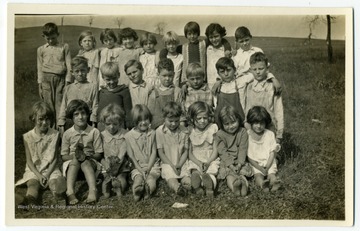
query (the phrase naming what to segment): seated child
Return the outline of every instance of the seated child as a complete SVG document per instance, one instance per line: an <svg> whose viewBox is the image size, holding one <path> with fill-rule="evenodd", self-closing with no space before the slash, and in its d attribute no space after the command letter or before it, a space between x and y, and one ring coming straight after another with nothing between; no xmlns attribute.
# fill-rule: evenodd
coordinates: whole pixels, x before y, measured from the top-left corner
<svg viewBox="0 0 360 231"><path fill-rule="evenodd" d="M127 147L127 153L134 166L133 170L131 172L131 178L134 182L132 187L134 199L137 203L143 196L146 200L156 191L156 182L160 175L160 168L159 161L157 157L156 148L155 131L150 128L152 117L150 110L144 105L138 104L132 108L133 129L126 133L125 136Z"/></svg>
<svg viewBox="0 0 360 231"><path fill-rule="evenodd" d="M78 53L78 56L82 56L86 58L88 61L89 70L90 70L87 76L88 83L89 82L98 85L99 85L99 80L98 76L99 74L99 63L100 61L99 50L96 49L96 41L95 37L91 31L87 30L82 32L79 37L78 43L81 48Z"/></svg>
<svg viewBox="0 0 360 231"><path fill-rule="evenodd" d="M161 59L167 58L171 59L174 65L174 73L175 71L174 78L174 86L179 87L180 87L180 77L182 72L183 56L182 54L177 51L177 47L180 43L179 37L178 36L175 32L171 31L169 31L163 36L163 40L167 54L167 55L163 57L158 57Z"/></svg>
<svg viewBox="0 0 360 231"><path fill-rule="evenodd" d="M68 198L68 203L72 205L76 204L80 201L76 197L74 189L76 180L80 169L84 173L89 189L88 196L84 203L92 204L97 201L96 176L102 167L98 161L101 160L103 153L103 149L101 137L99 130L93 127L89 126L87 122L90 115L90 110L87 103L81 100L71 100L67 107L66 112L67 118L72 119L74 125L63 133L61 151L62 160L64 161L63 166L63 174L66 175L67 181L67 189L66 194Z"/></svg>
<svg viewBox="0 0 360 231"><path fill-rule="evenodd" d="M139 56L139 60L142 64L144 71L143 76L144 80L152 85L154 85L158 84L156 66L157 68L156 59L157 55L158 57L158 53L155 49L157 42L155 35L147 32L141 36L140 41L140 46L144 49L144 53Z"/></svg>
<svg viewBox="0 0 360 231"><path fill-rule="evenodd" d="M150 84L143 80L143 69L142 65L139 61L135 60L130 60L125 64L124 68L127 75L130 80L129 89L133 106L137 104L143 104L147 106L148 104L149 95L150 95L154 87Z"/></svg>
<svg viewBox="0 0 360 231"><path fill-rule="evenodd" d="M127 180L128 175L130 171L130 164L127 157L126 152L126 146L125 135L128 131L123 128L123 124L125 120L125 114L123 110L119 105L115 104L110 104L103 109L100 114L100 120L105 126L105 130L101 132L101 136L103 141L104 157L101 161L103 168L103 173L104 179L102 183L102 192L105 198L110 198L110 186L112 186L112 191L114 191L117 196L122 196L127 188L128 185Z"/></svg>
<svg viewBox="0 0 360 231"><path fill-rule="evenodd" d="M86 58L79 56L77 56L72 59L71 66L71 72L75 79L75 82L66 86L64 91L63 98L60 110L58 125L60 127L61 135L63 132L65 123L67 123L65 129L69 128L73 123L70 121L66 121L66 109L68 105L72 100L77 99L82 100L86 102L90 110L89 121L94 124L97 122L98 98L98 89L96 85L87 81L87 74L89 71L88 63Z"/></svg>
<svg viewBox="0 0 360 231"><path fill-rule="evenodd" d="M174 69L173 62L169 59L161 59L158 65L158 72L160 84L155 86L149 97L148 106L149 110L152 112L153 117L152 124L152 128L155 129L164 123L164 119L163 115L162 110L167 102L172 102L170 101L181 103L182 98L181 97L181 89L173 85Z"/></svg>
<svg viewBox="0 0 360 231"><path fill-rule="evenodd" d="M281 184L279 180L276 175L277 171L277 166L275 158L275 152L279 151L280 146L276 142L275 136L273 132L266 128L271 124L271 116L264 107L260 106L255 106L248 111L247 117L247 121L251 127L248 131L249 139L248 155L248 159L253 170L255 179L255 184L260 187L266 192L270 191L276 191L280 188Z"/></svg>
<svg viewBox="0 0 360 231"><path fill-rule="evenodd" d="M100 70L102 74L103 81L106 85L99 90L98 115L99 115L102 109L108 105L112 103L116 104L123 108L125 112L125 119L124 128L131 128L131 123L130 113L132 108L132 104L131 97L129 89L126 85L118 85L119 77L119 71L117 63L111 62L106 62L101 66ZM97 127L100 131L104 131L104 124L100 122ZM122 77L127 79L127 76Z"/></svg>
<svg viewBox="0 0 360 231"><path fill-rule="evenodd" d="M191 174L191 184L196 194L202 195L204 192L202 185L205 189L206 195L210 197L214 197L214 190L217 184L216 177L219 166L219 161L216 144L214 141L214 134L219 130L216 124L212 123L213 110L209 105L202 101L198 101L189 106L188 115L189 119L193 127L190 131L189 167L188 168Z"/></svg>
<svg viewBox="0 0 360 231"><path fill-rule="evenodd" d="M220 129L215 135L214 139L217 144L217 149L220 159L220 164L218 178L221 179L226 179L227 185L236 196L246 196L248 191L248 180L244 177L252 177L252 172L251 168L246 162L248 146L248 137L246 129L242 126L243 122L237 111L231 106L224 106L219 113Z"/></svg>
<svg viewBox="0 0 360 231"><path fill-rule="evenodd" d="M60 201L61 200L66 189L66 182L59 168L59 154L58 149L60 142L59 132L51 128L54 122L54 114L50 107L47 103L41 101L35 103L32 108L32 112L30 119L35 126L33 129L23 135L25 148L26 164L25 172L22 179L16 182L15 186L21 185L26 183L27 187L26 197L21 203L25 205L39 205L39 190L49 187L55 199Z"/></svg>
<svg viewBox="0 0 360 231"><path fill-rule="evenodd" d="M278 144L282 138L283 134L284 126L284 116L282 99L281 95L277 95L274 89L274 85L272 81L268 80L274 77L268 70L268 60L265 54L257 52L252 55L250 59L251 71L254 75L254 79L249 83L246 89L245 114L254 106L263 106L267 110L271 117L272 122L269 128L271 130L275 133Z"/></svg>
<svg viewBox="0 0 360 231"><path fill-rule="evenodd" d="M119 56L118 63L119 64L120 76L126 76L126 70L124 69L124 65L130 60L139 60L139 56L144 52L143 48L136 47L135 43L138 39L138 37L136 31L131 28L127 27L120 30L119 35L119 42L122 47L122 50ZM121 78L119 82L128 86L129 84L129 79L127 78Z"/></svg>
<svg viewBox="0 0 360 231"><path fill-rule="evenodd" d="M163 108L164 124L157 128L156 132L157 148L161 161L161 175L163 179L165 179L169 187L180 196L185 196L191 188L191 183L190 174L188 170L188 165L189 137L188 132L180 128L180 117L182 113L181 105L174 102L167 102ZM181 183L178 183L180 179Z"/></svg>

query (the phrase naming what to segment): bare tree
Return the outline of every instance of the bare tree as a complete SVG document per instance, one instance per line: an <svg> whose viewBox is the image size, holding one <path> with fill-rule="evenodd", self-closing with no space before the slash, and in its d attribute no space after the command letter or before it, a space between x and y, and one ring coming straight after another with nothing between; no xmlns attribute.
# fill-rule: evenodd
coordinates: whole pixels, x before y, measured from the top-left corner
<svg viewBox="0 0 360 231"><path fill-rule="evenodd" d="M160 22L156 24L155 27L155 32L159 34L159 35L163 35L165 30L165 28L167 24L164 22Z"/></svg>
<svg viewBox="0 0 360 231"><path fill-rule="evenodd" d="M333 51L331 41L331 24L336 22L336 17L328 15L325 16L327 17L316 15L312 16L306 16L305 19L306 22L309 27L309 33L308 38L309 44L311 39L312 33L316 26L319 22L326 23L327 27L327 33L326 40L328 51L328 59L329 63L332 63L333 61Z"/></svg>
<svg viewBox="0 0 360 231"><path fill-rule="evenodd" d="M93 16L89 16L89 25L91 28L94 20L94 17Z"/></svg>
<svg viewBox="0 0 360 231"><path fill-rule="evenodd" d="M122 17L116 17L115 22L117 25L120 30L121 28L121 26L124 20Z"/></svg>

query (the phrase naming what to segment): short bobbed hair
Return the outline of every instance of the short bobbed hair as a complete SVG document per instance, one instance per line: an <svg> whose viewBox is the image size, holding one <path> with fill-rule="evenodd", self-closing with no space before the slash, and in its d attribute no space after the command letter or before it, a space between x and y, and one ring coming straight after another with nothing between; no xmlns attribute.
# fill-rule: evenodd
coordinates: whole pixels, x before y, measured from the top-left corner
<svg viewBox="0 0 360 231"><path fill-rule="evenodd" d="M147 42L149 42L155 45L157 45L157 40L154 34L147 32L143 34L142 34L140 38L140 46L143 47L143 45Z"/></svg>
<svg viewBox="0 0 360 231"><path fill-rule="evenodd" d="M73 119L73 114L74 116L75 111L79 111L84 110L89 117L91 113L91 112L89 107L86 102L82 101L84 100L75 99L75 100L70 101L66 109L66 118L71 119Z"/></svg>
<svg viewBox="0 0 360 231"><path fill-rule="evenodd" d="M129 27L127 27L120 30L119 35L119 43L122 44L122 40L125 38L130 37L134 38L134 41L137 41L138 40L138 36L136 32L136 31Z"/></svg>
<svg viewBox="0 0 360 231"><path fill-rule="evenodd" d="M101 32L100 36L100 40L102 43L103 44L104 44L104 40L107 39L111 38L115 41L113 42L117 42L117 37L115 33L112 29L108 28L106 28Z"/></svg>
<svg viewBox="0 0 360 231"><path fill-rule="evenodd" d="M131 113L131 115L133 126L136 127L140 121L146 120L148 119L151 123L152 121L152 115L150 111L146 105L141 104L137 104L132 108Z"/></svg>
<svg viewBox="0 0 360 231"><path fill-rule="evenodd" d="M254 106L248 111L247 116L247 122L252 125L255 123L259 123L264 122L266 127L267 128L268 128L272 121L271 117L267 110L264 107L260 106Z"/></svg>
<svg viewBox="0 0 360 231"><path fill-rule="evenodd" d="M171 43L175 43L177 46L180 42L180 40L177 34L173 31L169 31L165 33L162 39L165 45Z"/></svg>
<svg viewBox="0 0 360 231"><path fill-rule="evenodd" d="M79 36L78 43L81 48L81 42L85 37L89 36L92 40L93 44L93 48L97 47L96 46L96 41L95 37L91 31L89 30L85 30L87 31L83 31Z"/></svg>
<svg viewBox="0 0 360 231"><path fill-rule="evenodd" d="M206 29L205 34L208 39L209 37L212 33L217 32L219 33L221 37L224 37L226 35L226 31L225 27L224 27L217 23L211 23Z"/></svg>
<svg viewBox="0 0 360 231"><path fill-rule="evenodd" d="M200 35L200 28L199 24L193 21L191 21L187 23L184 28L184 34L187 39L187 34L190 32Z"/></svg>
<svg viewBox="0 0 360 231"><path fill-rule="evenodd" d="M123 124L125 119L125 113L122 107L117 104L113 103L111 103L102 109L100 113L100 121L103 123L105 123L107 119L110 119L110 121L115 121L120 123L118 124Z"/></svg>
<svg viewBox="0 0 360 231"><path fill-rule="evenodd" d="M50 106L46 102L42 101L37 101L39 102L34 103L32 107L32 112L29 118L35 125L36 121L37 115L43 115L48 118L51 122L51 126L54 122L54 118L55 119L54 113Z"/></svg>
<svg viewBox="0 0 360 231"><path fill-rule="evenodd" d="M237 121L239 122L239 127L242 127L243 125L243 120L238 111L232 106L226 105L228 106L224 106L220 111L219 116L219 126L221 130L224 130L224 123L228 122Z"/></svg>
<svg viewBox="0 0 360 231"><path fill-rule="evenodd" d="M197 101L190 105L189 109L188 107L188 112L187 116L189 121L194 125L195 119L196 121L196 116L200 113L206 112L205 113L210 117L208 118L212 118L214 114L213 109L206 103L202 101ZM211 122L211 119L210 120Z"/></svg>

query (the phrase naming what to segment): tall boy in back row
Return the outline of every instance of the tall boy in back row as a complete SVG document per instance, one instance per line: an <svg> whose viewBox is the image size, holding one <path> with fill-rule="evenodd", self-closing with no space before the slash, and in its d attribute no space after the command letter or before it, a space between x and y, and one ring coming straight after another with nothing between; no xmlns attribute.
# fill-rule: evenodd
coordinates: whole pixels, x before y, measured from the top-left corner
<svg viewBox="0 0 360 231"><path fill-rule="evenodd" d="M39 95L45 102L49 104L57 121L62 100L63 94L63 90L66 84L72 82L72 76L70 72L71 62L71 56L68 44L63 44L58 41L59 34L57 25L53 23L46 23L42 29L42 37L45 39L46 43L37 49L37 73L39 88Z"/></svg>

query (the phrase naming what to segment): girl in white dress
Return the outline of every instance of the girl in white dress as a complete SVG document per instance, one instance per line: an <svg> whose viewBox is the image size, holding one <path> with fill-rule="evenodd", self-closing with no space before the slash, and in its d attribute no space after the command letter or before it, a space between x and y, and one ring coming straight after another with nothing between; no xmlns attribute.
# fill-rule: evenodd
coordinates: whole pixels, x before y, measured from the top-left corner
<svg viewBox="0 0 360 231"><path fill-rule="evenodd" d="M217 184L216 177L218 170L220 161L218 155L216 144L214 141L214 135L218 130L216 123L212 123L213 111L209 105L202 101L197 101L190 106L188 110L188 115L190 122L193 126L190 130L189 169L191 173L191 181L192 187L197 194L203 194L203 190L202 185L204 187L207 196L212 197L214 196L214 190Z"/></svg>
<svg viewBox="0 0 360 231"><path fill-rule="evenodd" d="M51 109L47 103L41 101L34 104L32 110L31 121L36 125L33 129L23 135L24 141L26 160L26 165L25 172L22 179L18 181L15 185L16 186L26 183L27 187L27 192L23 204L38 204L39 189L49 187L56 199L60 199L62 195L66 190L66 182L59 168L59 132L51 128L51 126L54 122L54 116Z"/></svg>
<svg viewBox="0 0 360 231"><path fill-rule="evenodd" d="M264 107L260 106L255 106L250 109L247 115L247 122L252 126L248 131L249 138L248 153L248 159L253 170L255 180L255 184L260 187L265 191L275 191L279 189L281 185L276 175L277 171L277 166L275 158L275 153L280 150L280 146L276 142L275 134L271 130L266 129L271 123L271 118L269 114Z"/></svg>

